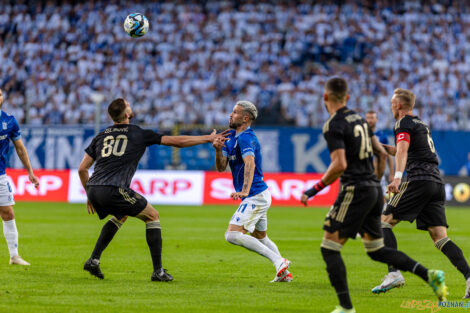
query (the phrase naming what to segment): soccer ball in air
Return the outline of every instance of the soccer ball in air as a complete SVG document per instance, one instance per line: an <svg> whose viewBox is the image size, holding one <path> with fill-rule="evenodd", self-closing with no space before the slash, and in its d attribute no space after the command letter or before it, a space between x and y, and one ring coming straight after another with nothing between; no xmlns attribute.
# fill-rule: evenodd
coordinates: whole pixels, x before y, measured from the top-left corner
<svg viewBox="0 0 470 313"><path fill-rule="evenodd" d="M149 23L147 18L142 14L138 13L132 13L134 14L129 14L126 18L124 22L124 30L132 37L141 37L145 35L148 31L149 27Z"/></svg>

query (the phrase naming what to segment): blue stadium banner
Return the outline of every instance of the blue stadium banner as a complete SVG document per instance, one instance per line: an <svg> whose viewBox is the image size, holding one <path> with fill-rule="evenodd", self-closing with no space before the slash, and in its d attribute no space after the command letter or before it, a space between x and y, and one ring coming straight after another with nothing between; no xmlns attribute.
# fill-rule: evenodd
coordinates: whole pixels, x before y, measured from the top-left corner
<svg viewBox="0 0 470 313"><path fill-rule="evenodd" d="M263 171L268 172L288 172L307 173L312 172L321 173L325 171L330 161L327 146L320 129L285 127L277 128L255 127L255 131L261 144L263 159ZM83 156L84 150L92 140L94 133L93 127L30 127L22 126L22 135L34 168L53 169L62 169L77 168ZM179 150L181 164L172 164L172 148L161 146L151 146L144 155L139 165L140 169L164 169L174 165L181 169L192 170L210 170L214 168L214 150L210 144L207 144ZM440 169L446 175L460 175L464 173L467 156L470 151L470 132L442 131L433 131L433 139L441 162ZM8 167L21 168L21 162L11 148ZM393 143L393 133L388 130L389 141Z"/></svg>

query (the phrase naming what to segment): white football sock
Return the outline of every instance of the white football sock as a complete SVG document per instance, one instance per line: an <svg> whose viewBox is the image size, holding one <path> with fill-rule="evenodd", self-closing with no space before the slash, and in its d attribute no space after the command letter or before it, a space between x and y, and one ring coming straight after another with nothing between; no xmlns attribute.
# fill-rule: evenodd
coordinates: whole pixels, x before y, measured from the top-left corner
<svg viewBox="0 0 470 313"><path fill-rule="evenodd" d="M281 255L276 244L268 238L267 234L263 239L258 239L258 240L272 251L274 252L281 257Z"/></svg>
<svg viewBox="0 0 470 313"><path fill-rule="evenodd" d="M279 263L282 258L276 253L263 244L257 239L251 236L242 233L237 231L227 231L225 235L226 240L232 244L242 246L249 250L253 251L271 260L272 263L275 264Z"/></svg>
<svg viewBox="0 0 470 313"><path fill-rule="evenodd" d="M15 220L13 219L8 221L3 221L3 230L6 241L8 246L10 257L11 258L18 255L18 232L16 226Z"/></svg>

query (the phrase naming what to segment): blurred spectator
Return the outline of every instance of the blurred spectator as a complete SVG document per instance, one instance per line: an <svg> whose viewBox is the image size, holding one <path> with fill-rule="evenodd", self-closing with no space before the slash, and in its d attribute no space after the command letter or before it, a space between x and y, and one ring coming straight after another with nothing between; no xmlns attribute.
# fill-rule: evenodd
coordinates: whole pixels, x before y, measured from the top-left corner
<svg viewBox="0 0 470 313"><path fill-rule="evenodd" d="M10 93L6 105L23 122L34 124L49 123L85 124L93 122L95 105L90 96L96 90L104 94L106 103L117 97L124 97L134 104L137 122L170 127L176 123L227 124L226 116L237 99L244 98L256 103L266 117L262 123L280 123L319 128L329 116L322 103L323 84L329 76L342 75L350 84L350 106L363 113L374 108L382 117L379 128L392 128L394 121L390 113L390 97L396 87L412 89L417 95L417 112L434 129L469 129L470 99L470 7L465 0L432 1L364 1L354 0L317 2L313 1L160 1L156 3L133 2L132 6L124 1L63 2L60 6L53 1L0 1L0 87ZM142 38L131 38L125 34L121 24L128 13L143 12L150 20L150 32ZM102 122L110 122L104 116Z"/></svg>

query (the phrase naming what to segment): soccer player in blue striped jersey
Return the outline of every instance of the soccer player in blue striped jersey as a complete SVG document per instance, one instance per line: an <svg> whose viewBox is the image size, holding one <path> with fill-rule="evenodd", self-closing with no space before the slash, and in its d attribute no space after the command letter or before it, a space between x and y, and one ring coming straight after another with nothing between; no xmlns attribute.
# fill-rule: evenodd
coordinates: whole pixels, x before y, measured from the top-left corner
<svg viewBox="0 0 470 313"><path fill-rule="evenodd" d="M8 246L10 257L10 264L25 265L31 265L19 256L18 251L18 233L15 221L13 207L14 203L13 192L5 172L6 164L11 139L16 150L17 155L23 164L29 175L29 179L37 189L39 185L38 180L34 174L31 166L27 151L22 141L18 122L14 117L1 110L0 115L1 128L0 131L0 216L3 222L3 231ZM3 94L0 88L0 110L3 103Z"/></svg>
<svg viewBox="0 0 470 313"><path fill-rule="evenodd" d="M233 130L229 133L228 140L224 143L222 138L214 140L213 145L216 151L215 161L217 170L221 172L225 171L229 163L232 174L235 192L230 195L235 200L243 200L231 219L225 235L226 240L230 243L244 247L270 259L276 269L276 276L272 282L290 282L293 278L287 269L290 265L290 261L282 257L275 243L267 237L267 213L271 203L271 195L266 184L263 179L261 149L257 138L250 126L257 117L258 113L254 104L248 101L238 101L235 106L230 116L229 126Z"/></svg>
<svg viewBox="0 0 470 313"><path fill-rule="evenodd" d="M389 141L387 136L383 130L377 130L376 127L378 120L377 113L373 110L371 110L366 113L365 118L370 128L381 144L389 145ZM394 170L393 157L388 154L386 163L389 169L388 180L385 178L385 174L381 179L381 185L385 191L388 183L392 182L394 178ZM378 167L378 163L376 159L374 159L374 167L376 171L376 176L378 172L377 167Z"/></svg>

